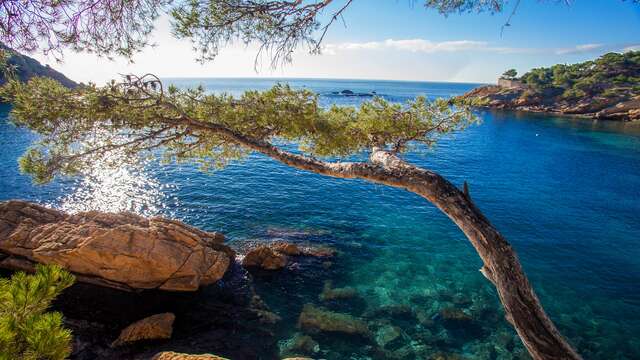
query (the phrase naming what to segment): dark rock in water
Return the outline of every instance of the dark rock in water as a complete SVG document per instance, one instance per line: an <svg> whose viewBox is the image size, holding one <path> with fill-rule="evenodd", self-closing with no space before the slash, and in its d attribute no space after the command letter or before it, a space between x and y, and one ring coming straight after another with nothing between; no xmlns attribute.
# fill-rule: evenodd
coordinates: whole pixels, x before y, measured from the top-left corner
<svg viewBox="0 0 640 360"><path fill-rule="evenodd" d="M173 331L173 323L175 319L175 315L171 313L163 313L150 316L136 322L123 329L117 339L112 343L112 347L115 347L143 340L147 340L170 339Z"/></svg>
<svg viewBox="0 0 640 360"><path fill-rule="evenodd" d="M279 343L281 357L307 355L318 353L320 351L320 347L317 341L307 335L296 333L293 337L287 340L283 341Z"/></svg>
<svg viewBox="0 0 640 360"><path fill-rule="evenodd" d="M442 319L446 321L464 322L468 322L472 321L472 317L459 308L449 307L440 310L439 314Z"/></svg>
<svg viewBox="0 0 640 360"><path fill-rule="evenodd" d="M330 247L322 246L302 246L292 243L280 241L276 241L257 246L249 250L244 257L242 261L243 266L247 268L257 268L265 270L278 270L284 268L288 264L291 257L300 257L304 256L313 257L330 257L335 255L336 251Z"/></svg>
<svg viewBox="0 0 640 360"><path fill-rule="evenodd" d="M393 341L397 339L401 336L401 331L398 327L391 325L384 325L377 330L375 334L375 339L377 344L383 348Z"/></svg>
<svg viewBox="0 0 640 360"><path fill-rule="evenodd" d="M205 354L195 355L179 353L168 351L170 352L164 352L156 354L151 360L228 360L228 359L214 355L210 354Z"/></svg>
<svg viewBox="0 0 640 360"><path fill-rule="evenodd" d="M454 353L437 352L439 353L434 354L431 359L436 360L465 360L463 359L465 358L458 354Z"/></svg>
<svg viewBox="0 0 640 360"><path fill-rule="evenodd" d="M323 292L319 295L319 299L323 301L340 300L349 299L358 296L357 290L351 287L337 288L332 287L332 281L328 280L324 284Z"/></svg>
<svg viewBox="0 0 640 360"><path fill-rule="evenodd" d="M233 250L222 244L224 237L221 233L205 232L180 222L156 217L148 219L131 213L108 213L93 211L71 214L23 201L5 201L0 204L0 251L10 256L0 260L0 267L30 271L37 263L58 264L76 275L79 281L126 290L145 289L157 289L171 291L195 291L202 285L215 283L222 278L235 256Z"/></svg>
<svg viewBox="0 0 640 360"><path fill-rule="evenodd" d="M371 334L366 322L348 314L334 312L323 309L307 303L303 308L298 321L298 325L304 330L312 333L323 332L332 332L353 335L358 335L367 338L371 338Z"/></svg>
<svg viewBox="0 0 640 360"><path fill-rule="evenodd" d="M376 96L377 92L373 91L369 93L365 92L358 92L358 93L351 90L346 89L339 92L335 91L331 92L332 95L336 95L348 97L371 97Z"/></svg>

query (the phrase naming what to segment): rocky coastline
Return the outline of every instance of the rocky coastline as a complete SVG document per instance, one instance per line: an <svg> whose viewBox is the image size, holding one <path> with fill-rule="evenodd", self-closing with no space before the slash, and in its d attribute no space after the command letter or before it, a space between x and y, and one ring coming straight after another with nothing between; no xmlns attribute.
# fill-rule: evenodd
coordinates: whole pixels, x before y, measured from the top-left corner
<svg viewBox="0 0 640 360"><path fill-rule="evenodd" d="M558 92L551 90L539 93L532 93L526 86L516 87L506 87L498 85L488 85L473 89L464 95L453 99L480 108L506 110L579 117L583 118L619 121L633 121L640 120L640 96L612 98L597 96L568 100L562 98Z"/></svg>
<svg viewBox="0 0 640 360"><path fill-rule="evenodd" d="M454 99L453 101L479 107L572 116L595 119L622 121L640 120L640 51L628 51L623 53L607 53L596 59L574 64L557 64L549 67L535 68L518 77L516 69L507 70L498 80L496 85L482 86Z"/></svg>

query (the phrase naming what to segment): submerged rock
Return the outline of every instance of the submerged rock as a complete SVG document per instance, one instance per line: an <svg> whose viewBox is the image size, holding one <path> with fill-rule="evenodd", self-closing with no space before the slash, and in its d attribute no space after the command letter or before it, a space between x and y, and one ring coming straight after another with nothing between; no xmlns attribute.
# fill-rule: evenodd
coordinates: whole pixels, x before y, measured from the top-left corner
<svg viewBox="0 0 640 360"><path fill-rule="evenodd" d="M193 355L173 352L162 352L155 355L151 360L228 360L228 359L214 355L210 354Z"/></svg>
<svg viewBox="0 0 640 360"><path fill-rule="evenodd" d="M349 299L357 296L358 294L356 289L352 287L334 288L333 289L332 282L333 281L327 280L324 284L323 290L319 296L319 300L325 301L338 300Z"/></svg>
<svg viewBox="0 0 640 360"><path fill-rule="evenodd" d="M370 339L370 331L366 322L348 314L334 312L323 309L307 303L303 308L298 321L299 327L308 332L334 332L355 335L359 335Z"/></svg>
<svg viewBox="0 0 640 360"><path fill-rule="evenodd" d="M278 270L284 268L287 264L287 256L279 252L268 246L259 246L246 254L242 261L242 265L247 268L261 268L267 270Z"/></svg>
<svg viewBox="0 0 640 360"><path fill-rule="evenodd" d="M457 322L468 322L472 321L472 317L459 308L449 307L440 310L439 314L442 319L446 321Z"/></svg>
<svg viewBox="0 0 640 360"><path fill-rule="evenodd" d="M10 256L0 260L0 267L30 271L36 263L57 264L75 274L80 281L127 290L138 289L158 289L172 291L195 291L201 286L217 282L226 272L235 255L232 249L222 244L225 238L222 234L202 231L178 221L156 217L148 219L131 213L108 213L93 211L69 214L25 201L8 201L0 203L0 251Z"/></svg>
<svg viewBox="0 0 640 360"><path fill-rule="evenodd" d="M170 339L173 331L173 323L175 319L175 315L171 313L163 313L150 316L134 323L122 330L118 338L112 343L112 347L115 347L143 340L147 340Z"/></svg>
<svg viewBox="0 0 640 360"><path fill-rule="evenodd" d="M401 335L401 331L398 327L390 325L385 325L378 329L376 333L375 338L376 342L379 346L384 348L388 344L399 338Z"/></svg>
<svg viewBox="0 0 640 360"><path fill-rule="evenodd" d="M278 270L286 267L291 257L299 257L303 256L316 257L330 257L335 255L335 250L329 247L303 246L288 242L278 241L260 245L249 250L244 257L241 264L246 268L260 268L266 270Z"/></svg>
<svg viewBox="0 0 640 360"><path fill-rule="evenodd" d="M293 337L287 340L279 342L280 354L282 357L294 355L307 354L312 354L316 353L320 351L320 347L318 343L314 339L307 335L296 333Z"/></svg>

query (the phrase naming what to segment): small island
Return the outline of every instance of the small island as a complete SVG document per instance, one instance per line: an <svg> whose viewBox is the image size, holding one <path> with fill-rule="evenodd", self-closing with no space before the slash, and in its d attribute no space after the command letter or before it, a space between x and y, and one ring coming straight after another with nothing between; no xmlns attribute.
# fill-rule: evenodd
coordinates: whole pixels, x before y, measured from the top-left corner
<svg viewBox="0 0 640 360"><path fill-rule="evenodd" d="M506 71L499 79L497 85L489 85L477 88L458 98L470 102L475 106L490 108L580 116L589 118L628 121L640 119L640 51L630 51L623 53L608 53L595 60L570 65L559 64L546 68L535 68L519 77L514 69Z"/></svg>

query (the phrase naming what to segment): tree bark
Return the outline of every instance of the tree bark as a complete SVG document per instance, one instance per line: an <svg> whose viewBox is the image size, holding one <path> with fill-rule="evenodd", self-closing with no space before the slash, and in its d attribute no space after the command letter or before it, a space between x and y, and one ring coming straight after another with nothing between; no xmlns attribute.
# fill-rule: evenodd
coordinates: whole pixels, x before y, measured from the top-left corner
<svg viewBox="0 0 640 360"><path fill-rule="evenodd" d="M372 150L369 162L327 162L302 155L287 152L265 141L253 139L216 124L190 120L189 125L224 136L230 141L254 150L295 168L334 177L362 179L377 183L404 189L423 197L442 211L462 230L478 253L484 264L480 271L490 281L494 284L505 310L506 318L513 326L533 359L538 360L565 359L577 360L582 358L561 335L542 307L524 272L516 254L510 245L473 203L470 196L464 193L440 175L435 172L408 164L391 152L376 148Z"/></svg>

